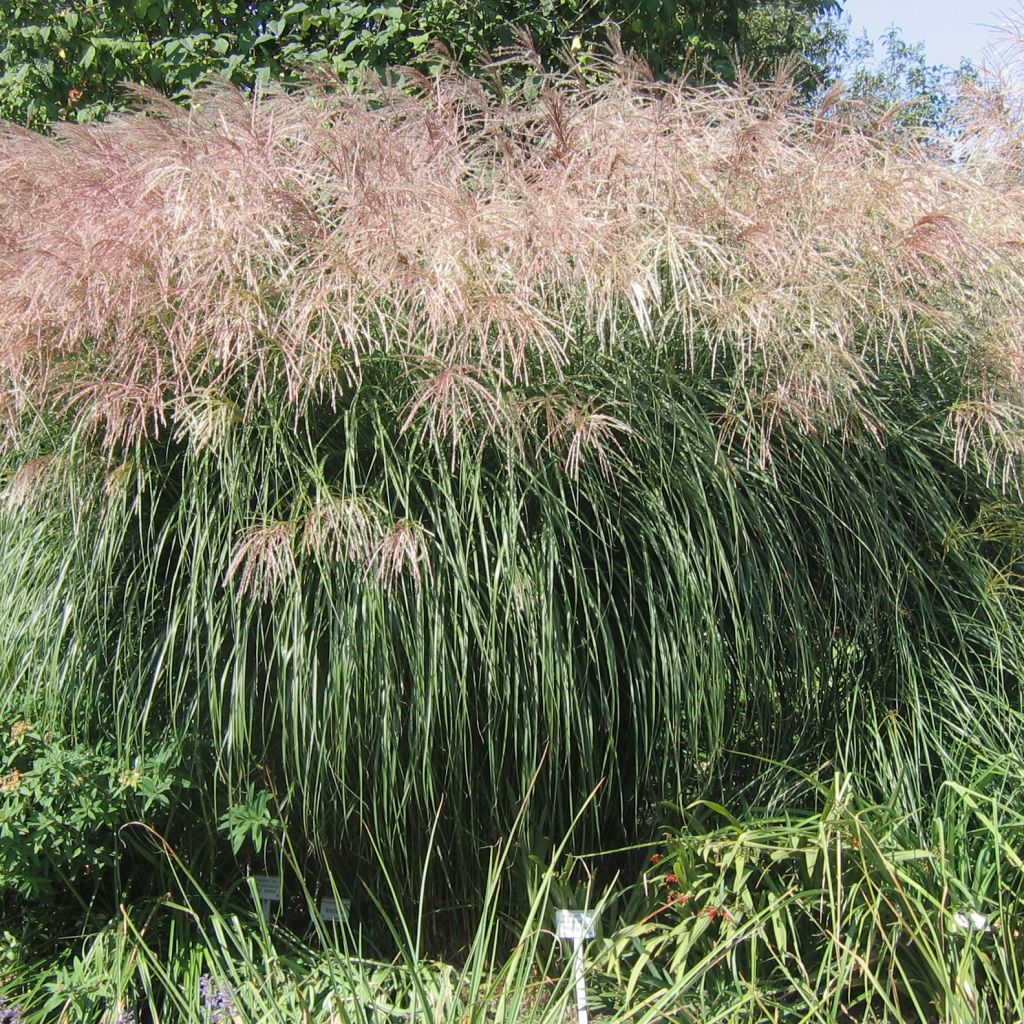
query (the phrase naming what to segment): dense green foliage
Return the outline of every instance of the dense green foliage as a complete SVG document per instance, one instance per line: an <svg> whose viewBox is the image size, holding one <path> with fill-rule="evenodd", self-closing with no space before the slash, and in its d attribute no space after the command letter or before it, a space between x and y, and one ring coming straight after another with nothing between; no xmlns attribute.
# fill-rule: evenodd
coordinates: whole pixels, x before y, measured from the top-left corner
<svg viewBox="0 0 1024 1024"><path fill-rule="evenodd" d="M95 898L99 889L107 888L103 902L122 890L122 880L112 876L111 870L120 860L120 849L129 843L132 824L150 821L164 830L169 803L180 801L187 784L173 762L175 753L168 750L148 759L137 758L127 763L99 745L69 744L36 736L23 721L12 726L12 737L0 767L0 790L4 797L0 813L0 891L16 894L38 909L49 904L65 905L70 898ZM73 916L82 908L72 907Z"/></svg>
<svg viewBox="0 0 1024 1024"><path fill-rule="evenodd" d="M309 64L325 67L343 78L359 70L438 62L435 40L466 66L478 66L521 44L525 31L545 63L557 64L607 45L609 23L625 48L647 61L658 74L677 72L685 63L699 67L710 61L725 71L740 52L756 64L803 52L817 16L836 7L834 0L784 0L761 6L753 0L719 0L685 5L674 0L591 0L587 3L511 0L470 5L443 0L414 3L282 2L241 3L234 0L94 0L80 5L47 0L14 0L0 8L0 117L37 126L58 118L93 119L125 105L127 97L117 89L120 81L144 84L181 99L203 78L218 74L244 86L271 79L293 79ZM816 74L813 56L807 74Z"/></svg>

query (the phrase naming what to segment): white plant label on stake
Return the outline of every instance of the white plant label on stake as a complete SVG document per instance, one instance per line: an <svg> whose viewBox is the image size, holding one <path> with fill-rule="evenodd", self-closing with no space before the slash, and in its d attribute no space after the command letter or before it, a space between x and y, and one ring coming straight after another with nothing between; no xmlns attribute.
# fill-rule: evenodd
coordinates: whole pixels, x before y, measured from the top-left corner
<svg viewBox="0 0 1024 1024"><path fill-rule="evenodd" d="M573 941L594 939L596 932L596 921L597 915L595 911L566 910L557 910L556 917L556 930L559 939Z"/></svg>
<svg viewBox="0 0 1024 1024"><path fill-rule="evenodd" d="M281 896L281 876L255 875L253 876L264 917L269 921L271 904L275 902L280 902Z"/></svg>
<svg viewBox="0 0 1024 1024"><path fill-rule="evenodd" d="M325 898L320 901L320 916L325 923L337 921L343 922L348 920L351 908L351 900L345 899L338 901L332 898Z"/></svg>
<svg viewBox="0 0 1024 1024"><path fill-rule="evenodd" d="M586 990L585 975L584 942L596 936L596 911L559 910L556 914L556 932L560 940L573 942L576 974L577 1016L578 1024L589 1024Z"/></svg>

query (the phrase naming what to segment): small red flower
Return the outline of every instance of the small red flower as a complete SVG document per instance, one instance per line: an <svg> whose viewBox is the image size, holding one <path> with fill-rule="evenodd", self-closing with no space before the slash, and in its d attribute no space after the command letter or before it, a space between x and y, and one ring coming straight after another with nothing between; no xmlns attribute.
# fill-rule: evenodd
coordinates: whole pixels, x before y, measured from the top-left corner
<svg viewBox="0 0 1024 1024"><path fill-rule="evenodd" d="M650 856L650 862L655 865L661 861L662 857L659 853L655 853Z"/></svg>
<svg viewBox="0 0 1024 1024"><path fill-rule="evenodd" d="M74 105L84 96L83 90L73 88L69 90L68 97L68 105Z"/></svg>
<svg viewBox="0 0 1024 1024"><path fill-rule="evenodd" d="M673 885L678 883L678 879L675 873L670 872L666 874L665 879L666 884Z"/></svg>

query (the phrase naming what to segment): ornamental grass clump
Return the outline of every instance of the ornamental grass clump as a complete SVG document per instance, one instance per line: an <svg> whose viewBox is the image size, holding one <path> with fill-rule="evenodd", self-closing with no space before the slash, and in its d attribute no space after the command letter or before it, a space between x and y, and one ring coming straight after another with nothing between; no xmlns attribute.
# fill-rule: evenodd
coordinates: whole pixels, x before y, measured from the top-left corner
<svg viewBox="0 0 1024 1024"><path fill-rule="evenodd" d="M736 751L863 774L910 819L973 751L1018 752L1024 633L1020 596L1024 261L1021 175L992 139L926 147L862 117L834 94L816 111L799 105L788 82L702 88L652 81L620 59L597 87L539 72L507 87L444 73L410 88L349 91L331 83L248 98L223 84L200 93L189 111L142 92L139 111L101 125L56 127L48 138L7 127L0 142L0 359L5 437L0 505L0 666L9 713L135 749L159 733L189 749L207 792L189 808L209 828L254 785L269 787L291 834L373 876L377 843L396 877L417 878L436 821L438 892L473 893L486 866L485 846L510 831L536 774L520 836L527 849L563 833L594 789L573 841L609 848L647 835L659 800L742 792L752 801L785 802L772 774Z"/></svg>

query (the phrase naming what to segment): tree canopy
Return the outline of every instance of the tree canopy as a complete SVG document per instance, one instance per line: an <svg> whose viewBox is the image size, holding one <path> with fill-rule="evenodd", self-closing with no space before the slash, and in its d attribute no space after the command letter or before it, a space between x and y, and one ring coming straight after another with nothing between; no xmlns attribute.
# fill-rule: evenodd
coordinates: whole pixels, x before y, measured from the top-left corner
<svg viewBox="0 0 1024 1024"><path fill-rule="evenodd" d="M528 35L544 63L557 65L570 53L574 59L607 46L610 25L624 48L647 61L657 76L676 73L687 63L725 71L741 52L756 63L805 50L817 17L839 9L836 0L786 0L765 4L752 0L722 0L687 4L674 0L592 0L583 4L566 0L491 0L471 6L448 0L383 4L330 0L248 3L235 0L93 0L72 4L55 0L15 0L0 11L0 117L30 126L59 119L92 120L126 104L119 82L147 84L174 98L183 98L203 79L216 74L244 86L271 79L294 79L310 64L325 65L344 78L369 67L383 74L385 67L435 63L444 49L463 64L481 66Z"/></svg>

